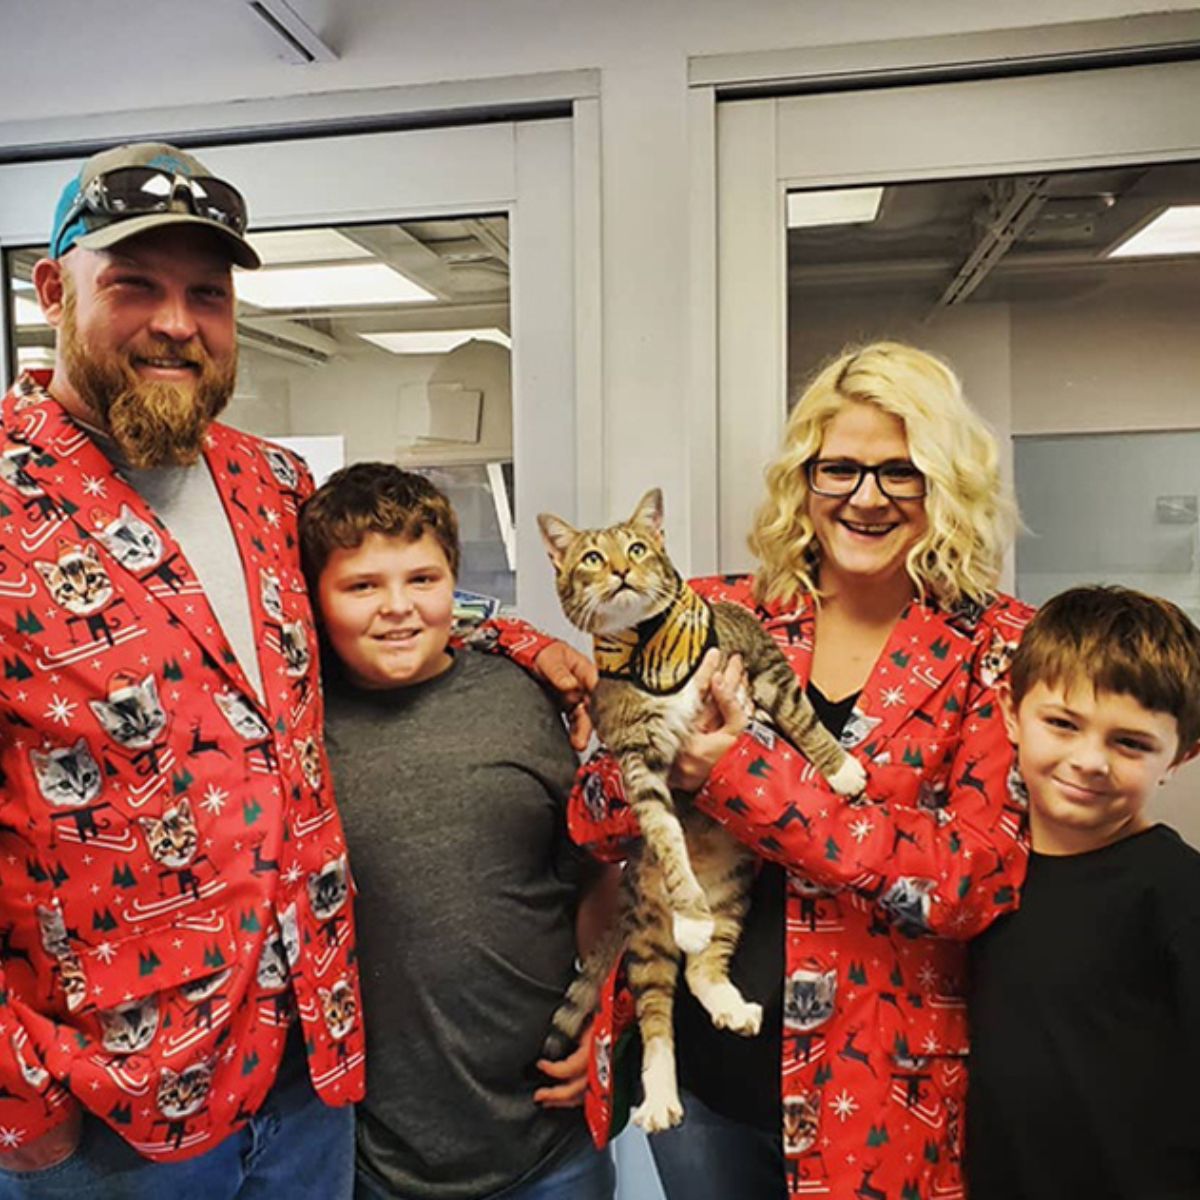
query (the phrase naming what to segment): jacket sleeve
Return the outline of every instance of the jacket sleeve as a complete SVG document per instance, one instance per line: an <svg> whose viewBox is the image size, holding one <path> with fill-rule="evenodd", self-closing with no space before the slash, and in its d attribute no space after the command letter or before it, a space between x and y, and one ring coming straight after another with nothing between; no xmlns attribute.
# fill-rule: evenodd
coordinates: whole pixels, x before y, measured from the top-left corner
<svg viewBox="0 0 1200 1200"><path fill-rule="evenodd" d="M695 804L760 854L830 889L851 888L872 902L901 932L914 936L928 933L959 939L972 937L1016 905L1027 862L1025 823L1016 788L1009 800L1009 777L1012 755L995 694L995 680L980 682L979 662L971 662L965 702L959 706L959 735L941 763L919 768L908 765L868 764L869 778L864 796L848 800L836 795L798 751L771 731L754 725L716 766ZM977 660L988 648L989 629L981 629L970 657Z"/></svg>
<svg viewBox="0 0 1200 1200"><path fill-rule="evenodd" d="M30 1144L66 1120L72 1111L74 1102L60 1084L53 1080L37 1054L18 1016L19 1002L15 1003L4 973L0 967L0 1167L4 1166L4 1154Z"/></svg>
<svg viewBox="0 0 1200 1200"><path fill-rule="evenodd" d="M604 749L598 749L580 768L568 801L567 816L568 832L574 842L602 861L617 862L628 857L630 843L641 835L633 813L626 800L622 776L616 759Z"/></svg>
<svg viewBox="0 0 1200 1200"><path fill-rule="evenodd" d="M558 639L542 633L524 621L514 618L494 618L482 623L463 639L465 644L472 648L488 653L504 655L528 672L534 673L534 663L540 652Z"/></svg>

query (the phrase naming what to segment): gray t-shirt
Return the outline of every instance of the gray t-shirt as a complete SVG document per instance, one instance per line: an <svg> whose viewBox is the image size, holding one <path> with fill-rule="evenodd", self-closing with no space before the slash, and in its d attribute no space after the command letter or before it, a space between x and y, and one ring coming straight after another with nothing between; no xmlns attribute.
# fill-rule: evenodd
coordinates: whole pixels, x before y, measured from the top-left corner
<svg viewBox="0 0 1200 1200"><path fill-rule="evenodd" d="M387 691L356 690L331 671L327 687L327 744L358 892L356 906L367 1041L367 1098L359 1109L359 1161L398 1195L423 1200L477 1200L549 1167L585 1142L582 1110L544 1110L533 1104L532 1091L548 1081L534 1067L553 1012L570 980L575 953L574 914L583 859L565 835L564 804L577 767L555 707L535 682L509 661L464 650L445 673L421 684Z"/></svg>

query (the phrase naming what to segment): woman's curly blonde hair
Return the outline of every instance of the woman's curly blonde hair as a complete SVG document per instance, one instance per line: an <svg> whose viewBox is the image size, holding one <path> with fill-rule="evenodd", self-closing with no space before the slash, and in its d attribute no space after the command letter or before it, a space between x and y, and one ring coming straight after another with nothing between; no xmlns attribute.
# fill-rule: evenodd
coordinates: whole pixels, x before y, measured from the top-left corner
<svg viewBox="0 0 1200 1200"><path fill-rule="evenodd" d="M848 402L868 403L899 418L905 426L911 459L927 478L926 512L929 528L908 553L906 567L919 595L950 609L964 600L985 603L994 593L1002 559L1016 525L1016 506L1001 480L996 442L981 418L966 404L958 378L946 363L926 352L901 343L879 342L844 352L815 375L789 416L782 453L765 469L768 497L758 511L748 545L761 563L754 583L758 601L787 604L803 591L817 598L820 549L807 509L809 492L804 464L818 453L828 423Z"/></svg>

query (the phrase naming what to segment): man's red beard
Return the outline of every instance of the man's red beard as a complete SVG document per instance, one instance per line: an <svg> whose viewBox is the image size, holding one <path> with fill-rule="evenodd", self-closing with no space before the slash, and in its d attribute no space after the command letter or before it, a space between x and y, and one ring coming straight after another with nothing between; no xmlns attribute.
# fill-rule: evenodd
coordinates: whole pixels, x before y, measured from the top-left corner
<svg viewBox="0 0 1200 1200"><path fill-rule="evenodd" d="M72 385L134 467L143 468L194 464L202 453L204 435L210 423L225 408L232 394L236 373L236 351L221 365L212 359L198 339L183 345L152 338L122 352L92 352L78 335L74 292L67 290L60 329L67 375ZM133 365L134 357L179 359L196 365L196 379L191 385L141 379Z"/></svg>

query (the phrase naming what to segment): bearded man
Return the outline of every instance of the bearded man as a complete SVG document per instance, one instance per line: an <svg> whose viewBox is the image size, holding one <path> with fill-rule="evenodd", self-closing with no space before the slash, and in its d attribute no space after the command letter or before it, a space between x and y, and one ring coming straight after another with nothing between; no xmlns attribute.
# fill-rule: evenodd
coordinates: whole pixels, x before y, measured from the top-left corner
<svg viewBox="0 0 1200 1200"><path fill-rule="evenodd" d="M54 371L22 375L0 405L0 994L0 1197L349 1198L353 1185L353 1101L362 1097L364 1060L349 870L321 742L322 718L315 635L297 551L296 511L313 486L303 462L283 449L215 422L234 390L237 341L231 266L258 267L241 194L186 152L146 142L96 154L62 192L48 256L33 269L38 298L57 335ZM591 674L568 649L520 627L507 642L514 656L574 696Z"/></svg>

